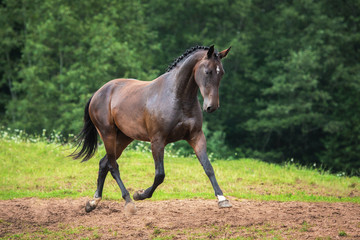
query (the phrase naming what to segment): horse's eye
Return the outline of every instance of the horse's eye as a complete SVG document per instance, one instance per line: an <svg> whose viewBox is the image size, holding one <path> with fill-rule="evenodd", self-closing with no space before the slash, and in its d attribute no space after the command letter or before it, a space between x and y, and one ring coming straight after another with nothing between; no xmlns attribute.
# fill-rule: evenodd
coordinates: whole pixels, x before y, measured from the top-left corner
<svg viewBox="0 0 360 240"><path fill-rule="evenodd" d="M212 71L210 70L205 70L205 72L207 75L211 75L212 73Z"/></svg>

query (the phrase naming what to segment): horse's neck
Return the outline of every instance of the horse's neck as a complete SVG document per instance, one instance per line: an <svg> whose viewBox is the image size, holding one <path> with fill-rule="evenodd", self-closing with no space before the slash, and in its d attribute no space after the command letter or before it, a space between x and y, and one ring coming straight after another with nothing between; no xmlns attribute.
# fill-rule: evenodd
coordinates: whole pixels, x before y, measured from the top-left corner
<svg viewBox="0 0 360 240"><path fill-rule="evenodd" d="M187 100L185 101L197 100L198 86L195 81L194 76L194 72L193 70L198 61L202 58L203 54L202 52L196 52L190 56L186 59L184 61L179 67L174 74L174 88L176 95L178 99Z"/></svg>

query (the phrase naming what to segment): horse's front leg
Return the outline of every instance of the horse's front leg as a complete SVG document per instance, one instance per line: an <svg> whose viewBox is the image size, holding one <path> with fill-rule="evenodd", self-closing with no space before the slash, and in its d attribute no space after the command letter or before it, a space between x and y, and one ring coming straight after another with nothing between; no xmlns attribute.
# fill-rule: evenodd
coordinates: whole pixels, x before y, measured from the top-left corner
<svg viewBox="0 0 360 240"><path fill-rule="evenodd" d="M154 180L153 185L145 190L140 190L135 192L133 196L134 201L135 200L143 200L147 198L151 198L153 193L158 186L163 182L165 177L164 164L163 162L164 158L164 150L165 144L162 143L162 141L152 141L151 145L152 153L154 159L155 167L155 176Z"/></svg>
<svg viewBox="0 0 360 240"><path fill-rule="evenodd" d="M196 155L200 162L213 187L215 194L215 195L218 199L218 204L220 208L228 208L232 207L231 203L223 196L223 193L218 184L215 175L213 168L208 158L206 150L206 140L203 132L201 131L190 140L188 141L194 150Z"/></svg>

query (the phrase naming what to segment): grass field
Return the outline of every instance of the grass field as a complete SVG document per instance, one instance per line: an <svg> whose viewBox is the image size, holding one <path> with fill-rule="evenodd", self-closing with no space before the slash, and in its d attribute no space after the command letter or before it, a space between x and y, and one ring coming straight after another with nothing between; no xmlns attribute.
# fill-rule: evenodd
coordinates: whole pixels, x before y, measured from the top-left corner
<svg viewBox="0 0 360 240"><path fill-rule="evenodd" d="M102 146L93 159L84 163L70 159L66 156L73 150L67 145L63 146L58 144L41 141L34 143L27 141L16 141L2 138L0 142L0 199L8 199L28 197L50 198L54 197L62 198L87 196L91 197L96 189L98 161L105 153ZM219 183L223 190L225 195L237 198L261 200L327 202L349 202L360 203L360 178L354 177L338 176L312 169L301 167L294 164L274 165L251 159L239 159L228 161L216 161L212 163ZM173 156L166 154L165 159L166 179L154 194L152 200L199 198L209 199L214 198L212 187L196 157L185 158ZM151 153L131 150L124 152L122 156L118 161L121 175L125 185L132 194L135 190L148 188L152 183L154 176L154 166ZM109 173L104 189L104 199L121 200L121 192Z"/></svg>

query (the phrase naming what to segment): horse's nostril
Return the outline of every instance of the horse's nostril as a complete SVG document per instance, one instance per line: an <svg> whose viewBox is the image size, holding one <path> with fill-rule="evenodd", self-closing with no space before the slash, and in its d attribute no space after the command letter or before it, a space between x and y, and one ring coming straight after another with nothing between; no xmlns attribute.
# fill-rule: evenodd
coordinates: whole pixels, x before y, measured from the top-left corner
<svg viewBox="0 0 360 240"><path fill-rule="evenodd" d="M210 112L212 111L212 107L210 106L206 108L208 109L205 111Z"/></svg>

